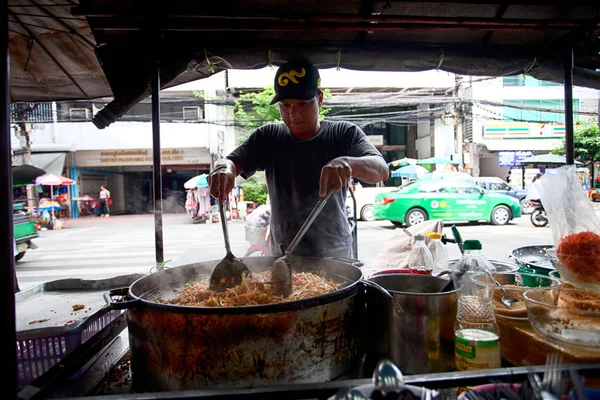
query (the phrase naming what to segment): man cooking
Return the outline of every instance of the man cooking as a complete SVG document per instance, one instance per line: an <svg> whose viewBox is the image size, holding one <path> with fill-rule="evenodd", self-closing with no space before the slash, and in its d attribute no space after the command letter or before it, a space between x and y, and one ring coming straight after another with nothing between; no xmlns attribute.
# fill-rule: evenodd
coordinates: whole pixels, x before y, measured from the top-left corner
<svg viewBox="0 0 600 400"><path fill-rule="evenodd" d="M211 194L220 201L225 201L229 192L233 189L236 176L241 175L246 179L258 171L265 171L271 205L271 239L269 250L270 255L280 255L289 246L320 197L325 197L329 190L334 192L331 197L294 252L298 256L327 257L351 257L352 239L345 208L348 181L352 177L371 183L388 180L389 169L382 156L359 127L349 122L319 121L319 110L323 102L323 93L320 87L320 76L318 70L306 60L288 62L280 67L275 76L275 96L270 104L278 103L283 122L264 125L255 130L246 141L224 159L217 162L208 178Z"/></svg>

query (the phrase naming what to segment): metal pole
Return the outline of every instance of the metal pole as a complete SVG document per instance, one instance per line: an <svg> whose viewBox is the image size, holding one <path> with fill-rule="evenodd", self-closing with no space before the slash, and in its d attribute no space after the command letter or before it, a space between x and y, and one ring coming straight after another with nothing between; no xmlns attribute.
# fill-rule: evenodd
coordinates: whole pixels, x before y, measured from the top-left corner
<svg viewBox="0 0 600 400"><path fill-rule="evenodd" d="M14 250L13 215L12 204L13 200L12 183L12 172L10 128L10 82L8 44L8 20L6 16L1 18L3 27L0 31L4 32L2 42L2 52L4 60L1 64L1 86L2 100L0 108L0 185L6 189L5 196L0 196L0 226L4 232L0 240L0 266L0 292L3 329L3 339L0 345L0 359L9 366L0 376L0 387L4 388L4 397L14 399L17 395L17 384L16 326L15 297L16 281L14 259ZM3 2L6 8L7 2Z"/></svg>
<svg viewBox="0 0 600 400"><path fill-rule="evenodd" d="M564 65L564 92L565 114L565 125L566 131L565 136L566 158L566 163L571 165L574 164L574 143L573 120L573 50L571 47L567 52Z"/></svg>
<svg viewBox="0 0 600 400"><path fill-rule="evenodd" d="M163 239L162 216L162 190L161 167L160 123L160 64L155 59L152 63L152 80L151 84L152 94L152 116L153 150L153 187L154 209L155 237L155 242L156 262L157 266L161 265L164 261Z"/></svg>

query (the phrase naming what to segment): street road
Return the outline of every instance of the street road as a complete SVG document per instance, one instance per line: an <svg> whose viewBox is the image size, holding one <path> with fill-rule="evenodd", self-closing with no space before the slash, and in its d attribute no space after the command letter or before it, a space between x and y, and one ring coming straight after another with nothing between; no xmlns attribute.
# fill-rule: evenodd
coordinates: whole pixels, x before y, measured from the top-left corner
<svg viewBox="0 0 600 400"><path fill-rule="evenodd" d="M152 215L129 215L131 216L87 217L66 221L64 230L40 231L41 237L34 241L40 247L35 250L29 250L23 259L15 265L20 290L40 283L66 278L99 279L135 273L147 274L155 264L154 241L154 223ZM172 260L166 265L175 266L202 261L219 260L225 256L224 243L220 224L193 224L189 216L182 214L171 214L163 217L165 260ZM529 220L528 214L505 226L457 224L463 239L480 239L485 253L490 259L513 262L509 254L515 248L529 245L552 244L552 233L550 228L534 228ZM393 237L396 228L388 221L359 222L359 258L368 267L388 241ZM240 222L231 222L229 228L232 251L237 256L243 256L248 246L244 236L244 225ZM447 244L450 259L459 259L460 253L455 244ZM450 224L447 224L443 231L451 238Z"/></svg>

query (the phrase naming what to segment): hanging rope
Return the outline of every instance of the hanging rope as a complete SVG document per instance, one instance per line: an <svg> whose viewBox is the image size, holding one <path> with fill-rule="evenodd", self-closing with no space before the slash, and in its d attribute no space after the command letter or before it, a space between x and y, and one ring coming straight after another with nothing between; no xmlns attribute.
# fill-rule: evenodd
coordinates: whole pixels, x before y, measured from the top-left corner
<svg viewBox="0 0 600 400"><path fill-rule="evenodd" d="M205 56L209 72L214 73L215 73L215 69L213 65L210 61L208 55L206 47L204 50L205 54Z"/></svg>
<svg viewBox="0 0 600 400"><path fill-rule="evenodd" d="M336 71L340 71L341 69L340 64L341 66L341 57L342 53L341 49L339 49L337 55L337 62Z"/></svg>
<svg viewBox="0 0 600 400"><path fill-rule="evenodd" d="M524 74L528 74L532 69L536 63L537 59L538 58L534 57L533 61L529 68L524 72Z"/></svg>
<svg viewBox="0 0 600 400"><path fill-rule="evenodd" d="M440 55L440 59L438 65L436 69L436 71L440 71L439 70L443 63L445 59L445 53L443 48L439 50L441 51Z"/></svg>

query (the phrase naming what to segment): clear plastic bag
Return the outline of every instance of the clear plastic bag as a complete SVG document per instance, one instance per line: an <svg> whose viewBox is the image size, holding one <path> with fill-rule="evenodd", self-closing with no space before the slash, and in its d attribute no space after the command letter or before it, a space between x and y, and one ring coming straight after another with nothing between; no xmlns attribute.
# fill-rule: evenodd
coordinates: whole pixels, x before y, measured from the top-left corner
<svg viewBox="0 0 600 400"><path fill-rule="evenodd" d="M542 205L546 211L553 236L554 247L556 258L549 256L562 279L582 288L600 290L600 222L586 193L583 188L573 164L555 169L547 170L541 179L541 190L540 194Z"/></svg>

